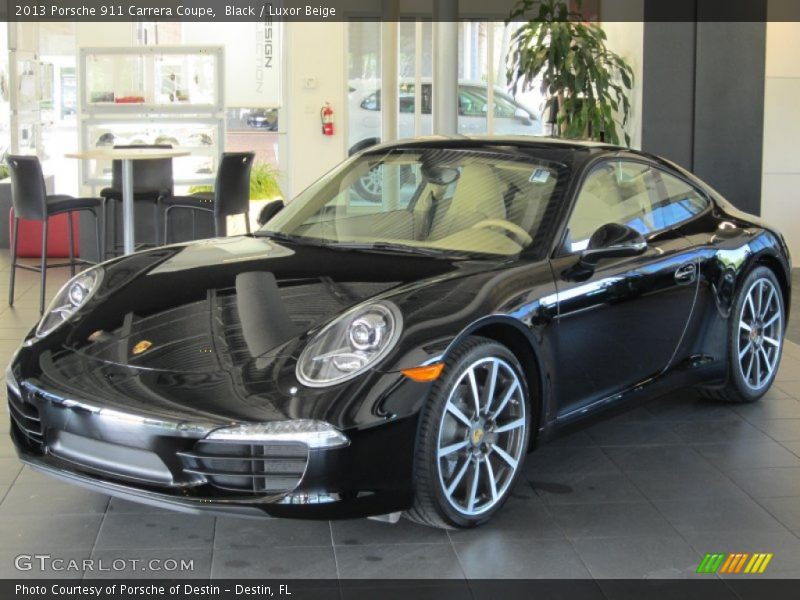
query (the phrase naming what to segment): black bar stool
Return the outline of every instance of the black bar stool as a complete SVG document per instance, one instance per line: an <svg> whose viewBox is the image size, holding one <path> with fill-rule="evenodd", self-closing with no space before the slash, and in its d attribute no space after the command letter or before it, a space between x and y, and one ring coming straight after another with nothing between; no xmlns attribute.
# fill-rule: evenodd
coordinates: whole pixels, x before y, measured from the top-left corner
<svg viewBox="0 0 800 600"><path fill-rule="evenodd" d="M247 234L250 234L249 209L250 174L255 156L253 152L231 153L222 154L215 181L214 192L198 193L188 196L166 196L161 198L159 202L164 209L164 243L169 243L169 212L176 209L193 210L193 240L196 236L196 211L205 212L214 214L215 236L225 235L225 220L227 216L244 214Z"/></svg>
<svg viewBox="0 0 800 600"><path fill-rule="evenodd" d="M41 273L40 289L40 313L44 312L46 285L46 270L50 268L69 266L71 275L75 275L75 266L97 264L89 261L75 258L73 242L73 212L88 211L94 214L96 225L98 261L102 259L103 238L101 231L105 222L96 210L103 208L103 200L99 198L85 197L77 198L66 195L47 195L41 165L37 156L24 156L8 155L7 160L11 182L12 203L14 210L14 219L13 238L11 242L11 268L9 298L9 305L14 305L15 273L17 268L34 271ZM39 267L17 263L17 248L20 219L39 221L43 222L41 263ZM48 217L66 212L68 216L68 229L69 263L47 264Z"/></svg>
<svg viewBox="0 0 800 600"><path fill-rule="evenodd" d="M174 183L173 178L173 163L172 158L167 159L135 160L133 166L134 192L134 202L152 202L154 209L154 240L153 245L158 246L161 227L160 222L161 211L158 202L162 196L172 196ZM120 253L121 246L116 245L116 205L122 202L122 160L112 160L112 181L111 186L101 190L99 195L103 198L104 210L111 200L109 244L111 249L104 248L105 256L109 255L114 256ZM132 145L115 145L114 149L172 149L172 144L134 144Z"/></svg>

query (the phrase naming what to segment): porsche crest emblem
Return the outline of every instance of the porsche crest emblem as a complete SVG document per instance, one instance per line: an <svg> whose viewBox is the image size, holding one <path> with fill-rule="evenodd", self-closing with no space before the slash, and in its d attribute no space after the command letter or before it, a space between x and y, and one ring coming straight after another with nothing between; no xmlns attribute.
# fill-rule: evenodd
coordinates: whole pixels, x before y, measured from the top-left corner
<svg viewBox="0 0 800 600"><path fill-rule="evenodd" d="M132 350L132 354L138 355L148 350L153 345L151 341L146 340L142 340L135 345Z"/></svg>
<svg viewBox="0 0 800 600"><path fill-rule="evenodd" d="M483 441L485 433L483 429L479 428L475 428L472 432L471 436L473 445L479 445Z"/></svg>

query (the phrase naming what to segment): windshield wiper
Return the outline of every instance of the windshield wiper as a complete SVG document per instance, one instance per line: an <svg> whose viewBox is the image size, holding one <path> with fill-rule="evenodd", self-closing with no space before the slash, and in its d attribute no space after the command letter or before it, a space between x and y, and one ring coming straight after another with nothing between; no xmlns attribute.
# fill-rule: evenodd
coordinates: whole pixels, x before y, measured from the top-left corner
<svg viewBox="0 0 800 600"><path fill-rule="evenodd" d="M372 243L337 243L325 244L332 249L351 250L377 251L424 255L422 256L429 256L455 258L460 258L467 255L456 251L427 247L420 247L388 242L374 242Z"/></svg>
<svg viewBox="0 0 800 600"><path fill-rule="evenodd" d="M259 237L264 237L292 244L313 246L345 251L366 251L390 253L400 253L434 257L446 257L452 259L467 259L478 255L461 251L427 247L421 247L389 242L360 243L337 242L321 239L294 235L281 232L260 230L254 234Z"/></svg>
<svg viewBox="0 0 800 600"><path fill-rule="evenodd" d="M298 245L321 246L325 246L327 241L320 239L289 234L282 232L263 230L259 230L254 233L254 236L259 237L264 237L282 242L286 242Z"/></svg>

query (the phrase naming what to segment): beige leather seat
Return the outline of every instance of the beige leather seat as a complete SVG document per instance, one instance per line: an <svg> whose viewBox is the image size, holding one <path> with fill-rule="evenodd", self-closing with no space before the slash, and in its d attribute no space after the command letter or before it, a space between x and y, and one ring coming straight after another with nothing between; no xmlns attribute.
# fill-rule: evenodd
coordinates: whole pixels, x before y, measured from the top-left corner
<svg viewBox="0 0 800 600"><path fill-rule="evenodd" d="M596 230L607 223L614 222L617 215L614 210L614 204L610 205L604 197L585 189L580 194L573 213L569 222L570 235L573 243L586 242Z"/></svg>
<svg viewBox="0 0 800 600"><path fill-rule="evenodd" d="M490 166L483 164L472 164L464 167L456 184L454 195L447 206L443 203L438 207L430 232L430 239L439 239L471 227L477 223L489 219L506 219L506 212L501 188L494 172Z"/></svg>

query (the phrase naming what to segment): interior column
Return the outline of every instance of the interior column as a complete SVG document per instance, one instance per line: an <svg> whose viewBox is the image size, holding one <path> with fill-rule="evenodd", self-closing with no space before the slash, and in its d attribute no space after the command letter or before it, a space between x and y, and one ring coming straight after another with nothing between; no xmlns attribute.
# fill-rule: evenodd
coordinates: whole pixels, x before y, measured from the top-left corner
<svg viewBox="0 0 800 600"><path fill-rule="evenodd" d="M433 134L453 135L458 133L458 0L435 0L433 16Z"/></svg>

